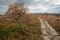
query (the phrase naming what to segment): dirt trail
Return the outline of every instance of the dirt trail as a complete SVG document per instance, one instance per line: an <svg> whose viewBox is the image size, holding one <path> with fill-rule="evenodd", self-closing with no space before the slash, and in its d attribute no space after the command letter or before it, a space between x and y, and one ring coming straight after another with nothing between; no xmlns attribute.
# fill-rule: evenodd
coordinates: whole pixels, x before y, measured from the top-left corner
<svg viewBox="0 0 60 40"><path fill-rule="evenodd" d="M42 36L44 39L45 40L59 40L59 38L60 38L58 34L55 30L46 20L42 19L39 17L37 18L39 19L41 24Z"/></svg>

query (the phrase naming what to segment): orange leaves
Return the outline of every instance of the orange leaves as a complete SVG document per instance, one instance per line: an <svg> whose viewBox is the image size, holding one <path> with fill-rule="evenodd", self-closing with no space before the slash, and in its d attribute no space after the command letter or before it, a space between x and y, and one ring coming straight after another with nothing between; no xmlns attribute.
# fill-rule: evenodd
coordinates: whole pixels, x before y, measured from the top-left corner
<svg viewBox="0 0 60 40"><path fill-rule="evenodd" d="M11 10L11 13L15 13L15 14L19 12L20 13L22 14L27 12L28 8L22 3L18 4L14 4L10 5L9 9L8 10L7 15Z"/></svg>

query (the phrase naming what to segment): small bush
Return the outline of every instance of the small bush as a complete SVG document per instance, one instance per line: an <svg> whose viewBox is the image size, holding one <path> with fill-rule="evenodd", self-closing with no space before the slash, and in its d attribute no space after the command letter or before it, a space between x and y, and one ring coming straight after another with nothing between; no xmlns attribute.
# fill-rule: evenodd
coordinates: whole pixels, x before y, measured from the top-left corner
<svg viewBox="0 0 60 40"><path fill-rule="evenodd" d="M42 40L42 38L38 36L40 35L38 31L35 31L35 30L37 27L36 28L34 27L29 28L31 27L24 27L22 31L21 29L22 28L17 25L12 25L14 26L11 26L7 29L5 29L1 27L0 30L0 40ZM36 32L37 32L37 33L36 34Z"/></svg>

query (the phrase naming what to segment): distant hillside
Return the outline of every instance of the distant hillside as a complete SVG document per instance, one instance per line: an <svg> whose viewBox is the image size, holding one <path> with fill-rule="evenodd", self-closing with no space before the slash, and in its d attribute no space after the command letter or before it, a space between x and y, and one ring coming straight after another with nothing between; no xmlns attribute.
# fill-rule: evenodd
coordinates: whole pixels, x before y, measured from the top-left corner
<svg viewBox="0 0 60 40"><path fill-rule="evenodd" d="M0 26L5 27L9 27L9 26L17 24L16 20L14 20L14 18L12 16L8 15L0 15ZM37 23L40 23L38 22L39 20L38 19L33 16L35 15L26 14L22 16L20 21L25 25L25 24L33 26L34 25Z"/></svg>
<svg viewBox="0 0 60 40"><path fill-rule="evenodd" d="M55 15L49 14L26 14L22 16L21 19L21 23L22 21L25 25L25 22L30 25L34 25L37 21L38 23L38 19L35 17L39 16L39 17L44 19L48 21L51 25L52 26L57 29L59 30L60 28L60 15L56 15L55 13ZM7 26L14 24L16 24L15 20L13 19L14 18L9 15L0 15L0 24L1 26L5 26L9 25Z"/></svg>

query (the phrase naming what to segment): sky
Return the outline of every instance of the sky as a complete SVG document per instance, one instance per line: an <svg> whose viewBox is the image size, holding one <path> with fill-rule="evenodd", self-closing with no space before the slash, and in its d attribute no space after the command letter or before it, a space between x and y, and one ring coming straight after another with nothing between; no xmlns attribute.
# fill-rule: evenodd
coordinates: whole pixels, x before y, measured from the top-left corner
<svg viewBox="0 0 60 40"><path fill-rule="evenodd" d="M5 14L6 13L8 9L10 4L18 3L22 3L22 2L31 10L28 12L33 13L49 13L56 14L60 14L60 0L0 0L0 14Z"/></svg>

